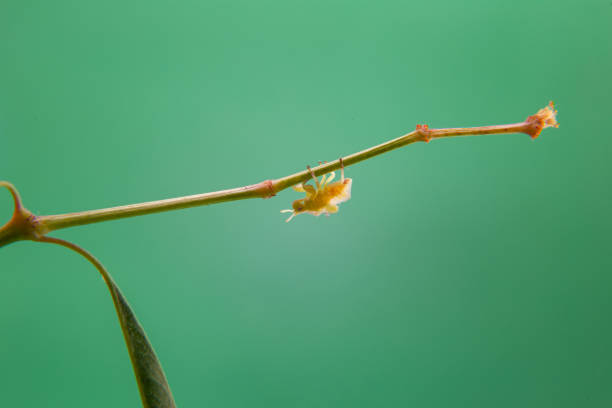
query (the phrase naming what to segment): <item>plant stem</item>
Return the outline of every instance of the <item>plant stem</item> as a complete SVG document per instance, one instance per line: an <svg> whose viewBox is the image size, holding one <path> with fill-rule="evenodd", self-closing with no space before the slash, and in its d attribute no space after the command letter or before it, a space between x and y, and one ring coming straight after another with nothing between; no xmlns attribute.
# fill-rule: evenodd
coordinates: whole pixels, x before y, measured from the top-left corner
<svg viewBox="0 0 612 408"><path fill-rule="evenodd" d="M83 225L105 221L154 213L187 208L224 202L251 198L262 197L261 187L257 185L248 186L214 192L148 202L108 208L74 213L38 217L38 221L45 233L55 230L79 225Z"/></svg>
<svg viewBox="0 0 612 408"><path fill-rule="evenodd" d="M281 191L296 184L307 181L311 176L309 171L305 170L288 176L273 180L267 180L260 183L226 190L149 202L67 214L41 216L35 217L35 232L40 235L56 230L76 226L154 213L252 198L269 198ZM545 127L557 127L556 114L552 103L534 115L528 117L524 122L502 125L461 128L429 129L427 125L417 125L416 130L397 138L342 158L344 167L349 166L412 143L420 141L428 142L433 139L458 136L499 134L512 133L524 133L536 138ZM317 177L341 168L340 159L311 168ZM8 225L0 229L1 234Z"/></svg>

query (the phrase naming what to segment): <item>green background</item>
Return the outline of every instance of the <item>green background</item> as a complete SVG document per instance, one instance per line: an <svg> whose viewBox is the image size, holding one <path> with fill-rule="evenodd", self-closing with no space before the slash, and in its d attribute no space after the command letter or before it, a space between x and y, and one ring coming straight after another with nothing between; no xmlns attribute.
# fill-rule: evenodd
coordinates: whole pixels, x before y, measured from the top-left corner
<svg viewBox="0 0 612 408"><path fill-rule="evenodd" d="M40 215L72 212L230 188L288 175L320 160L332 160L404 134L421 122L437 128L519 122L552 99L558 104L560 129L546 130L536 141L522 135L457 138L412 145L349 168L346 175L354 179L353 196L333 217L298 216L288 225L280 211L301 195L288 190L269 200L249 200L63 230L52 234L85 246L106 265L135 309L161 359L179 407L606 407L612 404L611 152L612 5L611 1L433 1L423 2L295 1L58 1L0 0L0 177L17 185L28 208ZM139 395L109 295L98 273L84 260L61 247L25 242L0 250L0 389L3 407L139 407ZM0 214L11 215L10 195L0 193Z"/></svg>

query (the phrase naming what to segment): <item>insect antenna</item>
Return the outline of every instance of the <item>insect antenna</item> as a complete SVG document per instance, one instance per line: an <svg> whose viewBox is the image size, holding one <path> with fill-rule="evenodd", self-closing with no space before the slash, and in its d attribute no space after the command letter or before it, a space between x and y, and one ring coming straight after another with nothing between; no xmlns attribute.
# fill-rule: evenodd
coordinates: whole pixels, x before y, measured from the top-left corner
<svg viewBox="0 0 612 408"><path fill-rule="evenodd" d="M285 221L288 222L296 215L296 214L294 210L290 209L283 209L285 210L280 210L281 213L292 213L290 217Z"/></svg>

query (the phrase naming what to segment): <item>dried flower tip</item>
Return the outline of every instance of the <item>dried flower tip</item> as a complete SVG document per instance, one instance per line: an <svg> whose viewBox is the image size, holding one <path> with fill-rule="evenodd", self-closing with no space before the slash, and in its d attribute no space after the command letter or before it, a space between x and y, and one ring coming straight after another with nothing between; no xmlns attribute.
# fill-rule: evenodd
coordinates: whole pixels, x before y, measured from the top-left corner
<svg viewBox="0 0 612 408"><path fill-rule="evenodd" d="M534 115L528 117L526 121L526 126L525 133L529 135L534 139L538 137L542 130L548 127L558 127L559 125L556 119L557 111L554 107L554 103L551 101L548 106L541 109Z"/></svg>

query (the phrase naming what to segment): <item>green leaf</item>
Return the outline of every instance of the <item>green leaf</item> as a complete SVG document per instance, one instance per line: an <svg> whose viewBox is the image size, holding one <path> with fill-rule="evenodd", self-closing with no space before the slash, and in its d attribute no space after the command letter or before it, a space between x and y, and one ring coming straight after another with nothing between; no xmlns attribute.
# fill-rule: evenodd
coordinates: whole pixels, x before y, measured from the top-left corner
<svg viewBox="0 0 612 408"><path fill-rule="evenodd" d="M42 236L35 239L36 241L57 244L73 250L83 256L96 267L104 279L110 291L124 336L136 378L144 408L172 408L176 407L170 388L160 363L149 340L124 296L104 266L90 253L76 244L55 237Z"/></svg>
<svg viewBox="0 0 612 408"><path fill-rule="evenodd" d="M143 329L125 298L109 274L106 281L110 290L124 336L140 392L144 408L168 408L176 406L169 386L163 370L154 350Z"/></svg>

